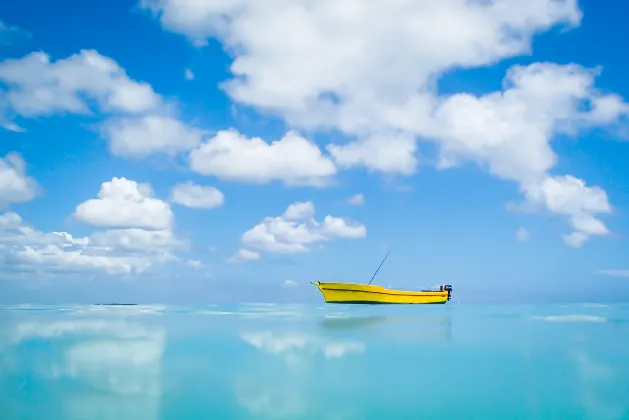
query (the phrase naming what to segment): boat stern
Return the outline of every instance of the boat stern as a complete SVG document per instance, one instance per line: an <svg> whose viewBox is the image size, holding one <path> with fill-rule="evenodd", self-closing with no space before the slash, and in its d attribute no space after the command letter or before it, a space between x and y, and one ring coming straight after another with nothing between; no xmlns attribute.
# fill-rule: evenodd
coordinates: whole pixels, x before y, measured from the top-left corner
<svg viewBox="0 0 629 420"><path fill-rule="evenodd" d="M453 290L451 285L445 285L444 287L444 291L448 292L447 298L448 302L451 298L452 290Z"/></svg>

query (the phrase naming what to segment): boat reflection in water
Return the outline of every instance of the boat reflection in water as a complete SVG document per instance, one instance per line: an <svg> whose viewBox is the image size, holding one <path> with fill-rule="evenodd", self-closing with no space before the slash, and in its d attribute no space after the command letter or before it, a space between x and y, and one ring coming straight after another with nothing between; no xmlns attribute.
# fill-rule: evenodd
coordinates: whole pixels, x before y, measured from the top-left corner
<svg viewBox="0 0 629 420"><path fill-rule="evenodd" d="M373 329L379 338L402 340L406 339L413 340L451 341L452 335L452 317L448 314L443 314L439 315L413 316L327 316L320 320L318 325L321 329L332 332L335 331L343 331Z"/></svg>
<svg viewBox="0 0 629 420"><path fill-rule="evenodd" d="M319 326L324 329L333 330L347 330L365 328L381 324L387 321L391 317L381 316L366 316L362 317L358 316L326 316L320 321Z"/></svg>

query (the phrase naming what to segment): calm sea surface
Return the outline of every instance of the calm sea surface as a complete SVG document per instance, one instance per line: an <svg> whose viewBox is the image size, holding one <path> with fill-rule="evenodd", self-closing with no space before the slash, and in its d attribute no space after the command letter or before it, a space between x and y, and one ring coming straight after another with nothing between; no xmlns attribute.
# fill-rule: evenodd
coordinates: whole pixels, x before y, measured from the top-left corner
<svg viewBox="0 0 629 420"><path fill-rule="evenodd" d="M0 306L0 419L66 419L456 419L629 419L629 305L572 304L564 305L458 305L454 302L446 305L395 306L295 305L248 304L189 308L157 306Z"/></svg>

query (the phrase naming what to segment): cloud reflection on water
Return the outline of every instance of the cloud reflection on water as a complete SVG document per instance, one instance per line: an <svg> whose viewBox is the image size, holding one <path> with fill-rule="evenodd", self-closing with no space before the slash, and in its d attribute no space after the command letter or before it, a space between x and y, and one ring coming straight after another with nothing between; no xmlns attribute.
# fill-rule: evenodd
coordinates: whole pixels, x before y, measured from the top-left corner
<svg viewBox="0 0 629 420"><path fill-rule="evenodd" d="M449 395L449 411L475 418L556 418L562 414L596 420L621 420L627 416L628 389L623 388L628 373L622 336L617 327L626 317L614 307L605 309L608 322L575 322L572 316L569 323L543 318L574 314L574 308L540 307L525 310L508 307L484 307L464 309L345 308L340 306L320 308L295 305L245 304L212 307L225 316L207 316L205 308L85 308L56 310L31 307L0 311L0 412L12 413L8 418L119 420L124 419L153 420L171 418L365 419L384 406L390 418L404 418L410 412L427 419L442 418L442 395ZM581 308L583 315L600 316L601 307Z"/></svg>
<svg viewBox="0 0 629 420"><path fill-rule="evenodd" d="M261 418L278 419L315 418L361 419L366 417L359 408L337 401L331 402L328 386L324 393L319 387L333 382L341 396L345 393L354 393L360 389L361 377L353 374L346 363L341 363L340 359L363 356L367 347L365 343L352 338L340 339L333 339L313 333L294 331L257 330L240 334L241 339L257 350L241 366L242 370L236 374L233 383L235 396L240 405L250 413ZM337 414L330 418L331 411Z"/></svg>
<svg viewBox="0 0 629 420"><path fill-rule="evenodd" d="M620 382L624 382L626 387L627 381L624 377L619 381L613 368L599 361L595 360L584 351L579 350L572 353L572 359L576 365L577 369L577 390L580 401L586 413L590 418L600 420L619 420L629 418L629 405L615 402L615 389L623 386Z"/></svg>
<svg viewBox="0 0 629 420"><path fill-rule="evenodd" d="M158 328L149 328L137 323L130 323L124 319L84 318L44 319L29 313L26 320L19 320L12 324L4 323L6 341L2 352L14 352L13 359L20 362L16 368L32 364L36 369L34 383L30 385L48 394L48 399L58 402L47 408L46 418L111 420L125 418L155 420L159 418L162 387L162 366L166 337L165 332ZM23 408L27 418L38 418L42 416L36 414L37 407L25 404ZM43 348L34 352L21 352L21 348L37 348L38 344ZM26 389L23 397L28 400L32 391ZM53 318L50 314L44 318Z"/></svg>

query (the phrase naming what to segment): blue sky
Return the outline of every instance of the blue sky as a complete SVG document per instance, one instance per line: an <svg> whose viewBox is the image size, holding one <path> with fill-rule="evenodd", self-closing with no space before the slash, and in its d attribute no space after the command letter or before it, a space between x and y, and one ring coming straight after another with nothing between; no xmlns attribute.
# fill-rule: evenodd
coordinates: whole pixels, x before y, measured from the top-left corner
<svg viewBox="0 0 629 420"><path fill-rule="evenodd" d="M295 301L321 299L310 280L366 282L388 249L393 250L376 281L385 286L413 289L451 283L460 299L625 299L629 297L628 227L629 189L626 70L624 13L616 7L589 1L558 0L470 2L455 0L439 2L348 2L342 7L331 1L237 0L201 4L180 0L106 1L83 2L66 0L53 7L39 1L0 5L0 218L0 300L8 302L74 302L113 301L190 303L237 300Z"/></svg>

